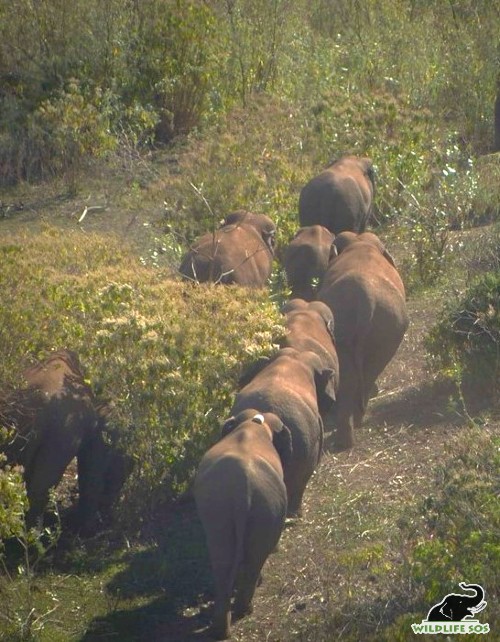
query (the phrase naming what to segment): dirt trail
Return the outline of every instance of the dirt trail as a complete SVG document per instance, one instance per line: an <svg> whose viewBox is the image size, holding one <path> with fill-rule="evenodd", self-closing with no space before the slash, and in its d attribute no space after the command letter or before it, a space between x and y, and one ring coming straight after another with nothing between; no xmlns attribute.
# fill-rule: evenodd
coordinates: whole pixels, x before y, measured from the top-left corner
<svg viewBox="0 0 500 642"><path fill-rule="evenodd" d="M402 562L395 547L391 556L390 540L398 536L394 518L401 515L401 506L413 504L431 490L432 473L450 438L464 423L464 419L451 409L447 410L451 387L435 383L427 370L424 357L423 340L426 331L434 321L437 306L434 297L409 300L410 327L397 355L379 380L379 396L371 402L364 426L357 434L355 448L347 452L326 455L306 490L303 518L285 528L278 552L269 559L263 571L263 582L256 592L253 614L233 626L233 639L242 642L260 641L315 640L314 627L325 615L335 613L339 623L337 640L342 638L351 618L358 617L363 601L373 607L367 618L383 618L385 609L394 608L386 587L380 587L379 574ZM180 639L170 630L169 640ZM378 622L367 622L372 631ZM359 573L360 562L364 572Z"/></svg>

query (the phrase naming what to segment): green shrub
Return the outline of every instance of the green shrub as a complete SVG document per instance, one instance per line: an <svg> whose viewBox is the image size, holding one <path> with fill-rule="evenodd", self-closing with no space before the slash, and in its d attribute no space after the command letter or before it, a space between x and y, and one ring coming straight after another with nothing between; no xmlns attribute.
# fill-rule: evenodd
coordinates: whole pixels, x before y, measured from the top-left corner
<svg viewBox="0 0 500 642"><path fill-rule="evenodd" d="M467 290L460 300L448 303L439 321L429 334L427 341L427 349L437 369L452 374L461 380L461 376L470 377L480 384L485 392L496 398L500 390L500 272L489 272L478 278Z"/></svg>
<svg viewBox="0 0 500 642"><path fill-rule="evenodd" d="M449 450L449 455L436 472L436 490L422 502L421 510L425 526L425 533L414 543L409 570L414 585L425 587L423 602L429 605L437 601L462 581L477 582L486 588L489 605L498 599L500 587L496 570L500 562L500 509L498 501L500 490L500 438L479 428L462 431L460 440L454 441ZM485 621L489 621L491 630L495 630L496 615L494 609L488 609Z"/></svg>
<svg viewBox="0 0 500 642"><path fill-rule="evenodd" d="M185 489L201 455L217 436L220 422L227 416L232 404L236 381L246 363L274 350L274 340L282 333L280 316L265 291L250 291L239 287L196 286L171 279L168 275L142 267L126 250L108 239L71 233L61 236L50 229L38 237L13 237L0 244L3 270L0 279L0 294L5 305L0 309L1 381L3 385L16 383L27 355L43 356L52 348L67 346L80 354L94 390L114 403L112 422L119 431L121 443L134 460L135 468L126 490L123 516L137 525L163 502Z"/></svg>
<svg viewBox="0 0 500 642"><path fill-rule="evenodd" d="M24 519L24 514L27 509L27 500L26 491L22 476L22 470L18 467L12 467L6 464L5 456L0 452L0 558L2 553L1 549L3 540L13 537L19 537L24 531L25 526Z"/></svg>

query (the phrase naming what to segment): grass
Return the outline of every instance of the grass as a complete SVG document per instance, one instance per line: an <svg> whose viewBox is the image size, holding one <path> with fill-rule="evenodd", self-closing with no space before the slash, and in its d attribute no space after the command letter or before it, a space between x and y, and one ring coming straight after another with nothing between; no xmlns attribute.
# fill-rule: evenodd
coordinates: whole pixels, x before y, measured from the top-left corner
<svg viewBox="0 0 500 642"><path fill-rule="evenodd" d="M400 3L388 2L326 12L324 3L315 3L313 13L289 12L273 59L275 75L267 77L269 91L242 91L258 84L259 65L253 63L267 41L248 41L246 18L233 24L231 50L225 54L242 76L216 112L204 114L199 127L166 149L142 149L132 140L122 140L114 154L75 165L68 174L43 183L20 183L0 191L0 383L4 388L17 382L23 364L62 344L78 349L96 392L115 401L113 422L137 463L114 522L100 535L85 541L63 533L56 549L40 556L34 573L27 573L22 561L0 574L0 640L83 641L204 641L212 586L203 536L192 503L176 501L188 485L200 455L212 441L230 409L239 372L254 356L271 352L282 329L277 308L285 293L278 264L268 292L252 293L235 288L193 288L175 279L180 256L192 240L235 207L268 214L277 223L282 247L296 230L300 187L334 157L349 152L372 155L377 169L376 221L372 224L396 258L408 290L411 325L401 349L379 382L380 390L352 452L326 456L307 490L304 518L286 527L278 552L267 562L252 614L234 626L234 640L407 642L412 621L418 622L432 604L463 581L484 583L489 603L481 618L497 630L488 639L498 639L498 580L491 570L498 568L498 413L479 396L457 398L452 382L436 378L426 363L423 341L451 290L464 291L471 274L497 268L497 235L491 227L468 228L498 220L499 154L487 154L492 136L489 112L494 92L494 10L461 2L401 10ZM60 490L59 501L71 504L75 482L72 468ZM272 5L286 11L287 2Z"/></svg>

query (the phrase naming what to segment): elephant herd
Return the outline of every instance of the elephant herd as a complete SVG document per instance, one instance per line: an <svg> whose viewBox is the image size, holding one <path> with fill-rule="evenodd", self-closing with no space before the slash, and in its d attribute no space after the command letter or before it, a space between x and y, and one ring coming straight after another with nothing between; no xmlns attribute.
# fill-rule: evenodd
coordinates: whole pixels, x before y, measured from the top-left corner
<svg viewBox="0 0 500 642"><path fill-rule="evenodd" d="M370 397L377 393L376 380L397 351L408 326L404 286L391 255L377 236L365 230L373 206L374 176L371 160L347 155L310 181L302 190L299 201L300 228L282 255L292 298L283 306L286 334L277 353L271 358L261 357L242 374L229 419L224 423L219 441L202 457L194 483L194 498L205 531L215 583L215 601L211 633L215 639L226 639L230 636L231 604L234 593L233 621L251 612L253 595L265 561L278 543L287 516L300 516L303 493L326 448L344 450L354 446L354 429L361 425ZM274 226L268 217L239 211L227 217L220 228L194 244L182 261L179 272L188 280L264 287L271 273L274 250Z"/></svg>
<svg viewBox="0 0 500 642"><path fill-rule="evenodd" d="M354 429L360 426L370 397L376 394L376 381L399 347L408 325L404 286L391 256L377 235L365 231L373 206L374 176L371 160L346 155L313 179L301 191L299 202L300 229L283 253L283 262L292 296L282 309L287 333L274 357L258 359L241 375L230 418L223 424L221 438L202 457L193 485L194 500L206 535L215 584L215 604L211 631L216 640L229 638L233 595L233 620L251 612L253 595L264 563L278 543L287 516L300 516L303 493L327 446L339 450L354 446ZM69 462L77 456L80 523L88 527L118 496L131 464L114 443L107 421L107 406L98 402L86 380L76 353L61 349L24 372L25 385L0 399L0 424L14 429L3 450L9 462L23 466L29 504L27 522L31 525L41 518L48 502L49 490L59 483ZM254 288L265 287L273 269L276 228L270 217L241 210L229 214L218 229L200 238L185 255L178 271L188 281L239 285Z"/></svg>

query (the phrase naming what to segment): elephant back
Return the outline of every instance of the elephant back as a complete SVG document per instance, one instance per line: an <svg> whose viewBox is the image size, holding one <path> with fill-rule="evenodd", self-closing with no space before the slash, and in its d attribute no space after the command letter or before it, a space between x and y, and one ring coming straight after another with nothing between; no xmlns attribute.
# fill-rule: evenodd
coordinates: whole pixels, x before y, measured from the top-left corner
<svg viewBox="0 0 500 642"><path fill-rule="evenodd" d="M375 188L373 166L371 160L363 157L347 156L335 162L309 181L301 191L299 199L299 219L302 226L318 224L325 227L335 234L348 230L359 232L364 232L371 212Z"/></svg>

